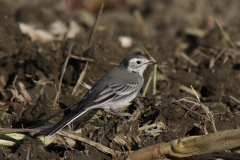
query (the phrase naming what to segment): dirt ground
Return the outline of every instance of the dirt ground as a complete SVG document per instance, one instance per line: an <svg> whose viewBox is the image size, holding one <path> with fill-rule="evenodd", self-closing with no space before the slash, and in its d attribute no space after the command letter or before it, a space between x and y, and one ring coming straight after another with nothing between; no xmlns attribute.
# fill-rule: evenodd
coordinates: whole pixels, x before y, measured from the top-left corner
<svg viewBox="0 0 240 160"><path fill-rule="evenodd" d="M93 86L106 72L117 66L126 55L138 53L150 58L146 51L157 61L156 94L153 94L153 81L149 85L146 96L142 96L143 89L131 105L119 113L125 115L127 119L135 119L135 123L128 124L124 122L117 125L119 118L107 111L107 120L108 128L104 132L104 120L100 113L97 118L73 123L74 130L83 137L94 141L114 150L123 152L125 156L131 152L147 146L161 142L167 142L178 138L215 132L213 125L202 108L185 100L197 102L197 98L190 86L197 92L202 103L208 107L215 123L217 132L232 129L240 129L240 66L240 31L240 1L228 0L206 1L184 0L180 1L174 0L129 1L119 0L105 3L105 7L96 27L90 48L88 48L88 40L92 29L92 25L81 11L84 10L94 18L97 14L100 5L98 1L81 1L75 0L60 1L34 0L30 2L26 0L17 1L13 0L0 0L0 128L34 128L51 125L59 121L69 110L62 113L48 121L44 121L59 111L80 101L87 91L87 87L80 85L76 95L71 94L88 60L88 64L83 82L89 86ZM1 145L0 159L42 159L46 160L55 159L114 159L113 155L107 154L84 142L74 141L74 146L66 145L60 140L47 146L35 135L28 133L23 134L30 136L30 140L22 140L14 146ZM56 39L45 42L39 39L33 40L30 35L23 34L19 27L20 22L42 29L49 30L50 24L59 19L68 27L70 19L76 21L80 27L79 33L73 38L66 38ZM65 74L63 78L59 100L54 108L53 105L64 63L69 51L74 55L85 59L70 58L67 65ZM127 48L122 47L119 40L119 36L127 36L132 38L132 45ZM144 89L149 78L153 74L154 67L150 66L144 73L145 82L143 88ZM19 82L23 83L27 92L20 91ZM147 125L154 125L153 128L140 130L138 129ZM44 88L32 80L40 82L47 82ZM188 111L183 107L188 108L195 112ZM29 93L31 100L25 93ZM67 126L64 130L69 130ZM123 141L118 141L116 137Z"/></svg>

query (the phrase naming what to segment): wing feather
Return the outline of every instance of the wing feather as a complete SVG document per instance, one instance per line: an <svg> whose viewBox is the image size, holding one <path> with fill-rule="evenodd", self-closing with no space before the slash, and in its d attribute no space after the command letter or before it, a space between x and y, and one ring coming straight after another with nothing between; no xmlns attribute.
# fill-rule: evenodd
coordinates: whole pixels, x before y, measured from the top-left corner
<svg viewBox="0 0 240 160"><path fill-rule="evenodd" d="M97 107L106 105L110 102L112 102L120 99L126 96L131 94L137 90L137 83L126 84L122 84L112 83L113 84L108 84L105 88L93 102L88 105L88 107L93 108L97 108Z"/></svg>

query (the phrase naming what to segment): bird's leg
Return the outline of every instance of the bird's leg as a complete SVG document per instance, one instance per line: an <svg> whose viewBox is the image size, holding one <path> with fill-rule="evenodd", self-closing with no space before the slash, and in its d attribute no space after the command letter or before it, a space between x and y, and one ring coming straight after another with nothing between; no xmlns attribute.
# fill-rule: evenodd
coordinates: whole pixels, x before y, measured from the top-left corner
<svg viewBox="0 0 240 160"><path fill-rule="evenodd" d="M128 124L128 121L127 119L122 116L113 109L111 108L112 113L113 112L121 118L122 120L120 120L119 121L117 124L118 127L118 125L121 121L124 120L127 121Z"/></svg>
<svg viewBox="0 0 240 160"><path fill-rule="evenodd" d="M105 124L104 129L106 133L106 129L108 126L107 125L106 114L104 113L104 109L101 109L103 118L104 118L104 122Z"/></svg>

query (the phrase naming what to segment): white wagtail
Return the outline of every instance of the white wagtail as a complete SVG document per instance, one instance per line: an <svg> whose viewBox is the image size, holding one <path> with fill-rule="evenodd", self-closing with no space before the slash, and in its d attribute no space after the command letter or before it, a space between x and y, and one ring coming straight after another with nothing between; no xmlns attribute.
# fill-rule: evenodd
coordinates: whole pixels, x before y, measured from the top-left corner
<svg viewBox="0 0 240 160"><path fill-rule="evenodd" d="M148 65L158 64L155 62L150 61L143 56L134 54L128 56L123 59L119 66L113 69L106 74L88 91L82 100L78 103L78 107L72 111L56 124L46 132L45 136L49 136L49 137L53 136L56 132L60 130L68 124L89 110L98 108L101 109L107 109L112 111L116 114L122 118L115 110L117 108L125 105L134 99L142 88L144 80L143 73Z"/></svg>

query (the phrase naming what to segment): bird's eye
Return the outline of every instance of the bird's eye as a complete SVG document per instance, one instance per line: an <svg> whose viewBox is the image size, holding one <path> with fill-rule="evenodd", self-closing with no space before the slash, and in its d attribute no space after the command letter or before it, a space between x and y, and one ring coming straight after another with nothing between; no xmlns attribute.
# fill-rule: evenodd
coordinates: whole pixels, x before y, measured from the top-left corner
<svg viewBox="0 0 240 160"><path fill-rule="evenodd" d="M137 61L137 64L141 64L141 61Z"/></svg>

